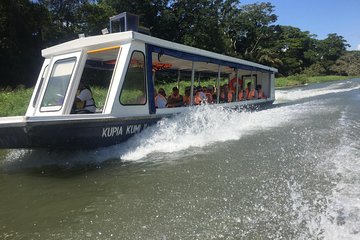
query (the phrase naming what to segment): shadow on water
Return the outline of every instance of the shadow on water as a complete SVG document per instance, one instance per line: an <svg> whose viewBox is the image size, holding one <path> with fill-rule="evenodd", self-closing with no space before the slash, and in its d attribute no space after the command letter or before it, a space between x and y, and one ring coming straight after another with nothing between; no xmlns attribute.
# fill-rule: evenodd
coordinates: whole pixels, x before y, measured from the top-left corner
<svg viewBox="0 0 360 240"><path fill-rule="evenodd" d="M96 171L112 168L115 166L121 171L129 172L135 172L149 164L145 162L125 162L120 159L113 156L107 157L99 154L99 150L89 151L57 151L13 149L0 152L0 172L7 174L27 174L44 177L67 178L74 177Z"/></svg>
<svg viewBox="0 0 360 240"><path fill-rule="evenodd" d="M20 149L4 150L0 150L0 173L9 174L23 174L41 177L68 178L76 177L98 171L107 171L110 169L116 169L117 175L143 173L143 170L160 165L164 163L172 163L170 164L180 163L176 160L191 158L191 156L200 155L211 152L211 150L204 148L191 148L181 151L158 154L157 152L151 153L144 158L133 160L125 160L121 158L124 151L125 146L119 145L109 147L90 151L67 151L29 150Z"/></svg>

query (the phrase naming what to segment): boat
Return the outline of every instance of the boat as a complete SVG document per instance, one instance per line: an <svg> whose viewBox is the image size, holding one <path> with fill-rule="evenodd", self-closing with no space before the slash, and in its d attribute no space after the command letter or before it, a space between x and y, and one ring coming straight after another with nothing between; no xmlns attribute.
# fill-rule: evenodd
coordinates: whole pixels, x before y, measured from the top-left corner
<svg viewBox="0 0 360 240"><path fill-rule="evenodd" d="M156 38L140 31L138 16L128 13L123 13L110 18L110 33L105 30L102 35L83 37L41 50L44 61L29 104L25 116L5 117L0 118L0 149L44 149L65 150L92 149L109 146L121 143L163 118L187 111L194 107L194 97L198 85L202 84L202 79L213 80L214 98L212 104L232 108L248 105L258 105L271 104L275 99L274 81L277 69L252 62ZM76 114L72 112L79 84L83 81L99 84L108 90L101 105L96 107L96 112L89 114ZM165 81L173 78L177 79L173 85L177 86L183 77L188 85L190 104L176 107L158 108L155 103L156 93L159 87ZM239 100L239 89L245 89L249 82L253 86L261 85L266 97L262 98ZM225 80L233 90L235 98L224 102L221 98L221 85ZM117 25L119 31L114 30Z"/></svg>

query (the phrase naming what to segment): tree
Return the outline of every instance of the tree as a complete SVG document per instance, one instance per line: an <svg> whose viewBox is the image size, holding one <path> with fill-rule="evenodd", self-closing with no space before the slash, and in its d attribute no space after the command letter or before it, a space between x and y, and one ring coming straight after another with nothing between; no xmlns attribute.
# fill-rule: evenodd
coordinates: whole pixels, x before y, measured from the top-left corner
<svg viewBox="0 0 360 240"><path fill-rule="evenodd" d="M79 7L75 17L77 26L77 30L79 33L83 33L88 36L91 35L99 35L102 29L107 28L109 24L109 17L115 15L115 10L110 6L106 4L101 2L98 4L94 4L86 2Z"/></svg>
<svg viewBox="0 0 360 240"><path fill-rule="evenodd" d="M39 0L39 4L48 10L50 17L50 21L45 30L44 35L45 42L49 46L57 44L77 38L77 34L82 32L83 28L79 24L77 17L82 5L91 1L83 0Z"/></svg>
<svg viewBox="0 0 360 240"><path fill-rule="evenodd" d="M349 51L336 60L335 64L332 66L330 70L340 75L355 76L359 76L360 74L360 51Z"/></svg>
<svg viewBox="0 0 360 240"><path fill-rule="evenodd" d="M310 60L306 57L311 53L309 52L312 48L313 40L314 35L312 35L306 31L304 32L297 28L289 26L280 26L277 33L275 46L283 65L278 66L281 74L286 76L302 72L305 68L312 64Z"/></svg>
<svg viewBox="0 0 360 240"><path fill-rule="evenodd" d="M39 70L41 61L40 51L42 47L42 25L47 23L48 15L43 7L36 3L29 2L28 0L2 0L0 4L0 63L2 67L1 80L0 84L4 86L8 85L15 86L21 83L30 86L35 82L36 76Z"/></svg>
<svg viewBox="0 0 360 240"><path fill-rule="evenodd" d="M347 47L351 46L349 45L348 45L346 40L341 36L340 36L335 33L331 33L333 34L328 34L327 38L319 42L319 49L318 47L320 59L319 61L322 66L326 69L327 73L331 73L331 66L335 64L336 60L340 58L345 52Z"/></svg>
<svg viewBox="0 0 360 240"><path fill-rule="evenodd" d="M173 12L172 13L178 24L176 31L172 30L175 34L174 37L174 41L207 50L221 53L224 52L224 48L223 33L221 32L219 10L222 6L222 1L200 0L190 0L188 1L174 1L170 6Z"/></svg>
<svg viewBox="0 0 360 240"><path fill-rule="evenodd" d="M234 44L235 50L238 56L251 60L258 60L262 54L261 55L261 50L266 47L273 34L274 28L269 26L277 20L277 16L273 12L273 6L269 3L257 3L243 6L231 14L231 18L227 20L227 28L228 32L226 33Z"/></svg>

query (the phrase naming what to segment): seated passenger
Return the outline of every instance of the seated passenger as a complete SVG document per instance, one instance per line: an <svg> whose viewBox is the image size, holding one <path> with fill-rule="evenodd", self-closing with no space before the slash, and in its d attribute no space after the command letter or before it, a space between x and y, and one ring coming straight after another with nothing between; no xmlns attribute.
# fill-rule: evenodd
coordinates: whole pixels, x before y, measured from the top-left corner
<svg viewBox="0 0 360 240"><path fill-rule="evenodd" d="M219 102L222 103L227 102L227 95L226 93L225 95L224 86L220 86L220 87Z"/></svg>
<svg viewBox="0 0 360 240"><path fill-rule="evenodd" d="M93 98L91 89L87 86L81 81L79 84L78 88L77 95L74 102L72 112L73 113L79 114L94 113L96 112L96 107L95 102Z"/></svg>
<svg viewBox="0 0 360 240"><path fill-rule="evenodd" d="M220 91L220 101L221 103L225 103L232 102L233 100L234 95L232 91L228 89L230 88L229 87L228 84L223 84L225 85L221 86Z"/></svg>
<svg viewBox="0 0 360 240"><path fill-rule="evenodd" d="M179 94L179 90L176 86L175 88L174 86L172 94L169 96L167 101L168 105L166 105L170 108L174 107L178 107L183 106L183 96Z"/></svg>
<svg viewBox="0 0 360 240"><path fill-rule="evenodd" d="M227 93L227 102L233 102L235 99L235 92L233 90L229 89L229 85L228 84L224 84L224 92Z"/></svg>
<svg viewBox="0 0 360 240"><path fill-rule="evenodd" d="M202 100L205 100L206 99L206 95L202 87L200 86L199 86L195 89L197 89L198 92L199 90L199 94Z"/></svg>
<svg viewBox="0 0 360 240"><path fill-rule="evenodd" d="M243 86L241 86L239 91L238 94L238 100L241 101L245 100L245 97L246 95L243 89Z"/></svg>
<svg viewBox="0 0 360 240"><path fill-rule="evenodd" d="M206 95L207 102L210 104L214 103L213 94L213 86L209 85L206 89L205 95Z"/></svg>
<svg viewBox="0 0 360 240"><path fill-rule="evenodd" d="M199 105L204 101L206 101L206 96L201 86L199 86L196 88L196 92L194 98L194 103L195 105Z"/></svg>
<svg viewBox="0 0 360 240"><path fill-rule="evenodd" d="M216 87L214 87L212 88L213 92L212 90L213 94L212 96L213 102L213 103L217 103L217 91Z"/></svg>
<svg viewBox="0 0 360 240"><path fill-rule="evenodd" d="M257 87L258 95L258 99L266 99L266 97L264 93L263 92L261 84L258 84Z"/></svg>
<svg viewBox="0 0 360 240"><path fill-rule="evenodd" d="M185 90L183 98L183 105L186 106L190 106L191 100L190 94L191 90L191 88L190 87L186 87Z"/></svg>
<svg viewBox="0 0 360 240"><path fill-rule="evenodd" d="M158 93L155 97L155 107L158 108L166 108L167 104L166 94L164 89L163 88L159 88Z"/></svg>
<svg viewBox="0 0 360 240"><path fill-rule="evenodd" d="M198 90L197 88L195 95L194 94L194 98L193 102L194 100L194 105L200 105L202 101L202 98L200 92L201 94L201 90Z"/></svg>
<svg viewBox="0 0 360 240"><path fill-rule="evenodd" d="M252 88L251 83L252 82L248 82L246 90L246 100L250 100L258 98L257 97L257 91L254 91L256 90Z"/></svg>

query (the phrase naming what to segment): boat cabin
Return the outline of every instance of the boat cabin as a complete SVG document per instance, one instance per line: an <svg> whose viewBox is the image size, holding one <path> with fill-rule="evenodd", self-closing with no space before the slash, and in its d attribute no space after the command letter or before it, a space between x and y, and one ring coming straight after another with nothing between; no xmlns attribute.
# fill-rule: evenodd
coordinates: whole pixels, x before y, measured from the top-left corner
<svg viewBox="0 0 360 240"><path fill-rule="evenodd" d="M86 84L102 86L102 93L101 100L95 99L97 103L97 110L93 115L110 115L118 117L130 117L183 111L184 106L176 109L168 108L156 108L155 97L157 90L167 82L173 82L174 86L179 87L180 94L184 95L186 86L190 90L191 105L193 105L193 98L197 86L202 85L202 81L206 82L204 87L208 87L212 79L212 83L214 96L213 103L223 103L220 98L222 84L228 84L228 88L233 92L233 99L225 101L226 105L231 106L242 104L257 104L274 101L274 74L278 71L273 68L258 64L163 40L133 31L126 31L97 36L84 37L42 50L42 55L45 59L26 114L27 117L38 116L71 116L74 102L80 81ZM253 89L260 84L266 98L241 102L239 98L239 90L245 91L250 81ZM186 85L183 89L179 86L179 82Z"/></svg>

